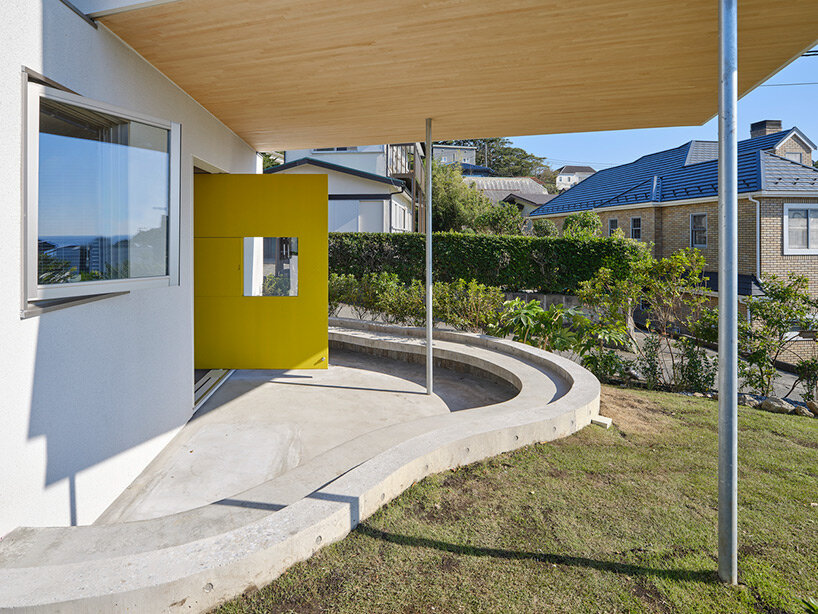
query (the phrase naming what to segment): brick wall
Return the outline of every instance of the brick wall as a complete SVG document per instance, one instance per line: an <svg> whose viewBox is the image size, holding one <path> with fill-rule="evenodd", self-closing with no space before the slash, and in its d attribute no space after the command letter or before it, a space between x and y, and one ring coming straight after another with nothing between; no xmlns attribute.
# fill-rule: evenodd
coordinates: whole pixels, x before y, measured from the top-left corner
<svg viewBox="0 0 818 614"><path fill-rule="evenodd" d="M784 245L783 236L783 204L818 204L818 198L766 198L761 200L761 234L762 238L761 269L762 274L772 274L785 278L790 272L806 275L809 281L809 292L814 297L818 297L818 255L784 255L783 250Z"/></svg>
<svg viewBox="0 0 818 614"><path fill-rule="evenodd" d="M812 153L805 143L803 143L799 137L793 136L778 147L775 151L776 154L785 158L787 153L802 153L802 163L808 165L812 165Z"/></svg>
<svg viewBox="0 0 818 614"><path fill-rule="evenodd" d="M657 241L656 257L667 257L677 250L690 247L691 223L690 216L694 214L703 213L707 215L707 246L699 249L705 258L707 270L716 271L718 267L718 202L714 200L709 202L662 207L658 209L661 219L661 249ZM747 200L739 200L738 266L740 274L756 274L756 215L755 204Z"/></svg>

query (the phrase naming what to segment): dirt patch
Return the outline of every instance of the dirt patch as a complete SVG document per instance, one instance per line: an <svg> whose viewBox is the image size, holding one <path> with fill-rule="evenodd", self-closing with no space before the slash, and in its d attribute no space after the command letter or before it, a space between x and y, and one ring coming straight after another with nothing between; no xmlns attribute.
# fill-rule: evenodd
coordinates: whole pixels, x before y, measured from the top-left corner
<svg viewBox="0 0 818 614"><path fill-rule="evenodd" d="M635 585L633 590L635 595L643 602L649 605L651 610L663 612L671 612L669 605L665 600L659 590L651 584L646 581L640 579Z"/></svg>
<svg viewBox="0 0 818 614"><path fill-rule="evenodd" d="M606 386L602 388L600 408L600 412L603 416L610 417L619 430L627 434L657 434L667 429L670 425L671 419L663 410L659 404L651 400L622 389Z"/></svg>

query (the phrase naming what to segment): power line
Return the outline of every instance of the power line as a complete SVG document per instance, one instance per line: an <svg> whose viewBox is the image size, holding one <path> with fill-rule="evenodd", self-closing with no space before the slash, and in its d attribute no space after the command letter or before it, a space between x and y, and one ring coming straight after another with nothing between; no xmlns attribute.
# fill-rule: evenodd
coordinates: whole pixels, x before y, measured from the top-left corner
<svg viewBox="0 0 818 614"><path fill-rule="evenodd" d="M765 84L758 86L760 87L772 87L795 86L805 86L818 85L818 82L802 82L798 83L787 83Z"/></svg>

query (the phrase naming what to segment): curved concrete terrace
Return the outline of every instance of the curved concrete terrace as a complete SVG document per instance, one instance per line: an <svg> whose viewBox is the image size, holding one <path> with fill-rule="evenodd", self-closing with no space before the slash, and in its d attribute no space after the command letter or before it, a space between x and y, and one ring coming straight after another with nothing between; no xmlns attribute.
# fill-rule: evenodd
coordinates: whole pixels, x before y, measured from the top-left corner
<svg viewBox="0 0 818 614"><path fill-rule="evenodd" d="M515 388L518 394L494 404L455 411L433 412L425 416L377 427L325 450L262 483L196 508L153 518L124 522L114 514L92 527L18 528L0 543L0 611L28 612L61 611L202 611L255 586L267 584L295 562L307 558L325 544L341 539L362 520L424 476L534 443L566 436L589 424L599 409L599 383L588 371L561 357L510 341L478 335L439 330L435 332L435 361L440 367L472 373ZM423 330L336 319L331 321L330 344L334 351L356 350L381 357L423 362Z"/></svg>

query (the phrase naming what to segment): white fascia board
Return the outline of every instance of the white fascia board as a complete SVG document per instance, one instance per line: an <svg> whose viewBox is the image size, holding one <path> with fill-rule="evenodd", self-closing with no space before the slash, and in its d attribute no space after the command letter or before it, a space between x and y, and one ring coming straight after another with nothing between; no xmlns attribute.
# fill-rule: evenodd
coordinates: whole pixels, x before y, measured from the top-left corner
<svg viewBox="0 0 818 614"><path fill-rule="evenodd" d="M71 4L91 18L96 18L158 5L180 1L178 0L143 0L139 1L129 0L71 0Z"/></svg>

